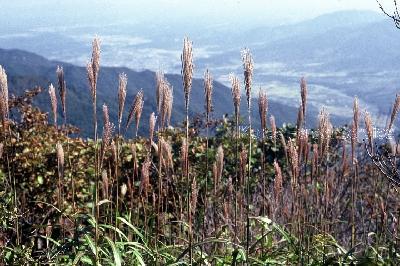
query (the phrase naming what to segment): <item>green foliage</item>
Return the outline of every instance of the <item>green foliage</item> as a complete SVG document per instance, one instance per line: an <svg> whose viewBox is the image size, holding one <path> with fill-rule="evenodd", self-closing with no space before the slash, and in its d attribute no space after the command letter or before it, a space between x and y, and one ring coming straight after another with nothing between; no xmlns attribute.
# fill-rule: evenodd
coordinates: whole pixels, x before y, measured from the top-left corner
<svg viewBox="0 0 400 266"><path fill-rule="evenodd" d="M335 265L364 264L385 265L400 262L400 255L396 237L388 225L394 221L384 217L385 209L380 216L376 211L371 214L378 222L369 224L368 236L362 234L356 246L350 248L344 237L350 233L331 230L321 230L321 228L347 222L348 212L343 211L343 217L332 217L332 224L307 224L287 219L286 201L278 206L273 205L273 188L275 177L274 160L280 164L285 176L283 183L287 199L292 192L290 162L286 160L286 152L281 142L273 143L269 129L264 140L257 138L255 132L252 141L253 148L250 187L254 197L250 202L250 229L252 236L248 252L245 243L240 237L244 229L239 230L239 236L235 238L230 205L234 199L241 199L240 190L234 196L230 191L235 171L241 166L234 153L236 143L234 124L229 119L225 121L215 121L214 135L208 139L209 148L206 153L206 137L200 134L203 128L192 125L189 147L190 175L196 177L198 191L197 204L193 219L193 227L196 232L207 231L204 235L196 233L192 247L188 245L188 219L182 211L188 203L183 196L187 191L186 180L182 178L181 147L185 133L180 128L170 129L158 134L171 144L173 168L159 167L160 155L156 144L150 147L148 139L125 140L117 137L113 140L119 144L119 158L116 164L111 150L106 151L104 163L108 181L99 180L94 166L96 149L94 141L70 137L74 129L55 127L47 124L47 116L23 99L14 104L24 119L20 123L12 122L10 134L1 136L5 144L3 159L0 163L0 264L15 265L53 264L58 265L161 265L190 265L189 250L193 250L193 262L198 265L239 265L247 263L251 265ZM338 179L350 175L341 162L341 140L346 128L339 128L334 131L329 165L338 173ZM61 187L63 199L60 209L58 205L58 169L56 149L57 142L63 144L65 155L65 169ZM219 187L215 188L212 166L219 146L224 149L224 165ZM148 198L142 192L140 171L147 155L152 161L149 176ZM305 183L301 191L305 195L314 191L318 197L326 190L327 184L317 176L314 182ZM362 185L359 190L365 192L367 200L359 202L362 212L369 206L364 202L381 202L378 186L383 190L383 184L377 184L374 193L367 194L370 188ZM262 153L265 155L265 176L268 182L269 195L260 201ZM100 185L99 219L95 219L93 198L96 179ZM287 139L297 137L295 126L285 125L277 130ZM260 202L266 201L283 213L279 216L277 210L270 210L268 215L261 215ZM248 133L245 129L237 140L242 152L248 149ZM165 199L161 207L157 206L160 175L164 185L169 189L162 191ZM305 161L304 166L303 180L310 178L311 161ZM342 204L337 208L349 205L349 193L344 189ZM311 130L309 145L318 143L318 134ZM14 205L12 177L16 180L17 203ZM368 166L366 162L363 181L369 185ZM322 212L312 206L308 206L309 215ZM396 206L397 200L387 197L388 202ZM243 228L245 217L240 217L239 226ZM99 237L96 244L96 225L99 229ZM121 192L123 184L127 187L125 195ZM119 200L119 210L115 210L117 196ZM360 216L359 220L366 223L366 219ZM132 147L136 148L136 154L132 154ZM110 195L103 195L108 188ZM386 189L387 193L392 195L392 190ZM115 167L119 173L116 178ZM239 205L244 207L244 200Z"/></svg>

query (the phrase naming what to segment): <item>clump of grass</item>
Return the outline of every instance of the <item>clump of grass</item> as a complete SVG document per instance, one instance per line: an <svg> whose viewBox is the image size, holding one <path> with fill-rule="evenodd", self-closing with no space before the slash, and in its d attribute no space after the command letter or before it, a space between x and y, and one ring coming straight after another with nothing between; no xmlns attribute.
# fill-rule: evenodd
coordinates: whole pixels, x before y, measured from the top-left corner
<svg viewBox="0 0 400 266"><path fill-rule="evenodd" d="M50 83L49 90L49 94L51 102L51 107L53 114L53 116L54 126L57 127L57 99L55 89L53 85L51 84Z"/></svg>
<svg viewBox="0 0 400 266"><path fill-rule="evenodd" d="M248 135L241 136L239 128L241 95L239 78L231 76L234 118L221 121L211 119L213 83L210 69L204 73L204 106L207 135L203 136L196 127L189 132L189 105L193 79L193 58L192 43L185 37L182 54L182 78L186 117L183 129L170 127L173 99L173 89L161 71L156 74L156 106L149 119L149 135L145 137L138 136L139 124L143 109L145 90L138 90L128 114L126 124L122 125L126 97L127 75L120 74L116 93L118 100L118 136L113 136L114 127L109 116L108 104L103 105L103 136L97 140L96 95L100 56L100 48L98 38L93 43L92 59L86 68L94 111L94 142L69 137L65 118L63 130L47 125L47 116L27 104L26 95L8 100L7 77L0 72L2 128L8 133L0 143L0 164L0 182L6 172L10 176L0 186L12 185L13 208L17 207L15 228L0 231L0 245L4 231L17 236L16 244L33 242L32 250L7 247L7 263L24 252L36 257L40 263L69 264L89 263L96 264L136 265L155 264L258 264L354 264L362 257L383 264L398 257L396 238L398 201L394 190L382 181L357 149L359 116L358 100L355 99L350 143L354 174L348 168L347 142L343 139L347 128L333 128L327 109L322 109L318 118L318 131L306 129L305 123L308 88L303 77L300 84L301 103L299 108L297 125L276 126L275 115L269 115L267 94L261 89L258 95L258 109L261 125L261 139L254 138L251 111L254 63L250 51L246 50L242 53L244 81L248 112ZM64 119L66 115L65 105L66 84L62 67L56 70ZM63 183L69 178L76 179L76 201L71 213L68 199L70 194ZM24 176L38 177L37 183L17 201L17 185L24 190ZM20 121L10 121L5 105L19 108L28 119ZM50 182L54 176L54 158L49 161L47 151L53 151L56 146L58 182ZM135 120L135 139L130 140L121 134L121 125L127 130ZM91 206L88 199L87 180L94 180L96 186ZM18 227L27 214L40 225ZM393 126L398 110L397 95L388 129ZM372 119L368 114L365 119L368 136L372 135ZM61 210L60 227L54 225L54 209ZM47 205L54 195L57 190L57 209ZM57 100L55 88L50 86L50 97L53 102ZM57 104L52 104L53 120L56 126ZM209 166L209 150L214 151L212 167ZM208 192L209 167L212 173L212 184ZM215 126L215 135L208 134L210 124ZM18 233L36 232L35 238ZM0 200L0 213L9 213L3 210ZM39 221L37 211L45 218ZM89 208L93 208L93 215L88 214ZM51 187L55 189L43 189L43 185ZM36 133L27 135L23 130Z"/></svg>
<svg viewBox="0 0 400 266"><path fill-rule="evenodd" d="M7 75L4 68L0 65L0 116L3 126L3 130L7 129L6 128L6 123L9 117L9 107L8 90Z"/></svg>

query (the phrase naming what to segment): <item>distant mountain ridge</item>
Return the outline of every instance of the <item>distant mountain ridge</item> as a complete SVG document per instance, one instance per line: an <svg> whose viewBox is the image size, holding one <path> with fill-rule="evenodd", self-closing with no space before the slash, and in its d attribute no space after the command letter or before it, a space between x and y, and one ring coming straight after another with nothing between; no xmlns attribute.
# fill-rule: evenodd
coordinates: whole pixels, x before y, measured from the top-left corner
<svg viewBox="0 0 400 266"><path fill-rule="evenodd" d="M41 86L47 89L50 83L56 84L56 77L55 70L58 65L63 66L67 85L67 113L68 121L81 129L81 135L86 137L91 135L92 121L92 106L85 68L66 63L50 60L32 53L20 50L10 50L0 49L0 63L7 71L10 94L21 95L24 90L36 86ZM140 124L140 134L146 133L148 128L148 120L151 112L156 112L155 79L155 73L151 71L145 71L137 72L127 68L117 67L100 67L97 95L98 113L101 114L101 107L104 102L108 105L111 119L116 124L118 108L117 94L119 73L125 72L128 76L127 97L125 111L125 118L134 96L141 87L144 91L144 109ZM221 118L223 114L232 114L233 108L230 89L214 80L213 102L214 108L213 117ZM172 117L172 124L176 125L184 120L184 100L181 77L172 73L165 76L174 88L174 97ZM199 79L194 79L191 93L190 110L191 116L204 113L203 81ZM294 122L296 115L296 109L269 100L270 111L276 116L277 123ZM35 104L45 111L50 112L50 99L46 89L42 94L37 97ZM258 107L254 102L253 107L254 125L258 125ZM242 100L241 113L246 114L246 101ZM132 135L133 129L128 132Z"/></svg>

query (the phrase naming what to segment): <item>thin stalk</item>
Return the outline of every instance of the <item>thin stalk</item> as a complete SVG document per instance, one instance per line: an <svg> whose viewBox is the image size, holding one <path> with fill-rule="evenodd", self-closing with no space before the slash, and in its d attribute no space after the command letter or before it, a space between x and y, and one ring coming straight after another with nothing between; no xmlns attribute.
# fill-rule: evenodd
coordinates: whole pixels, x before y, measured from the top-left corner
<svg viewBox="0 0 400 266"><path fill-rule="evenodd" d="M205 188L204 207L204 213L202 231L203 229L202 236L202 242L207 237L206 232L206 219L208 204L208 184L209 164L209 160L208 156L209 146L209 115L207 111L206 116L206 152L205 150L206 164L205 183ZM203 248L201 248L201 258L203 254Z"/></svg>
<svg viewBox="0 0 400 266"><path fill-rule="evenodd" d="M251 165L252 145L252 139L251 132L252 128L251 117L251 98L249 101L248 111L249 131L248 138L249 136L249 145L248 152L249 150L248 159L248 167L247 180L245 181L246 185L246 259L248 259L250 244L251 241L250 236L250 205L250 201L249 197L250 193L250 189L251 169Z"/></svg>
<svg viewBox="0 0 400 266"><path fill-rule="evenodd" d="M162 212L162 192L163 188L162 179L163 179L162 174L162 163L161 159L162 157L161 153L162 153L161 147L161 143L160 141L162 137L162 129L159 129L158 131L159 135L158 142L158 160L159 158L158 167L158 178L159 176L158 185L158 192L157 211L157 225L156 238L156 242L158 241L160 230L161 225L161 221L160 208Z"/></svg>
<svg viewBox="0 0 400 266"><path fill-rule="evenodd" d="M192 241L193 236L192 233L192 223L190 198L191 192L191 185L189 173L189 159L187 159L185 163L186 163L186 171L187 191L187 211L189 226L189 251L190 263L191 265L193 260ZM186 154L188 154L189 148L189 117L188 102L186 102L186 139L187 141Z"/></svg>
<svg viewBox="0 0 400 266"><path fill-rule="evenodd" d="M99 218L99 211L98 200L99 202L98 190L99 186L98 185L98 175L100 168L98 160L98 156L97 151L98 150L97 143L97 124L96 103L96 99L94 99L93 104L93 113L94 133L94 139L95 169L95 215L96 219L95 232L95 251L96 265L99 265L98 248L98 242L99 234L98 230L99 230L98 226Z"/></svg>
<svg viewBox="0 0 400 266"><path fill-rule="evenodd" d="M356 233L355 214L356 196L357 198L356 191L356 185L358 174L358 163L357 161L354 165L354 174L352 177L352 183L351 190L352 188L351 199L352 203L351 212L351 247L352 249L355 245L356 238L355 240Z"/></svg>
<svg viewBox="0 0 400 266"><path fill-rule="evenodd" d="M239 119L238 112L239 111L235 110L235 165L235 188L234 195L235 199L234 214L234 218L235 238L235 243L236 243L238 236L237 216L238 210L238 196L237 194L239 190L239 176L238 169L239 151Z"/></svg>
<svg viewBox="0 0 400 266"><path fill-rule="evenodd" d="M261 178L263 183L262 188L262 216L264 217L266 214L265 210L266 190L265 168L265 130L266 129L262 128L262 136L261 143L262 147L261 158ZM262 250L262 254L264 254L264 246L263 244ZM262 235L264 235L264 228L262 228ZM263 243L265 243L265 239L264 237Z"/></svg>
<svg viewBox="0 0 400 266"><path fill-rule="evenodd" d="M118 226L118 219L117 219L119 215L119 180L118 169L120 153L121 152L120 150L121 148L119 143L120 141L120 125L119 123L118 134L116 144L116 150L117 150L115 166L115 177L117 185L116 205L115 218L115 222L114 239L115 242L116 238L116 234Z"/></svg>

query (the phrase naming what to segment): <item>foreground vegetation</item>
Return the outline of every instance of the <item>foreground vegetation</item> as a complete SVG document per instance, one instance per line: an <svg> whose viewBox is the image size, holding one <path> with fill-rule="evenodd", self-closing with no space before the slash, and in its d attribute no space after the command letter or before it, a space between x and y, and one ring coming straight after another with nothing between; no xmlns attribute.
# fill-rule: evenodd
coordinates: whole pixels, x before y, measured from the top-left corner
<svg viewBox="0 0 400 266"><path fill-rule="evenodd" d="M189 120L190 94L193 71L192 44L185 38L182 56L182 76L185 99L174 99L185 102L186 119L181 127L171 128L169 124L173 102L173 90L161 72L157 74L157 109L150 117L149 135L126 139L124 135L134 121L136 136L144 103L144 91L138 91L126 120L122 116L125 104L127 80L125 74L120 75L118 90L119 113L114 127L109 117L107 105L103 105L102 130L98 130L96 107L96 89L100 66L100 42L95 38L91 63L86 66L93 105L93 139L75 138L77 130L67 124L66 83L62 67L57 70L59 96L52 84L49 91L53 113L51 125L47 115L31 105L32 99L43 90L36 88L19 97L8 97L7 78L4 70L0 67L1 110L0 175L0 253L1 263L12 265L50 264L61 265L284 265L345 265L350 264L397 265L400 261L398 237L400 200L396 189L375 164L375 154L389 153L397 155L397 149L384 145L374 147L372 120L367 112L364 116L367 141L359 144L360 113L357 98L354 103L354 120L350 127L332 128L327 111L321 110L316 130L306 130L307 85L303 78L300 85L301 102L297 124L276 128L274 116L268 116L268 95L261 90L257 101L262 129L253 129L250 113L252 106L253 60L248 49L243 52L244 82L248 111L239 110L242 93L239 78L231 75L233 115L222 120L212 120L212 76L207 70L204 77L205 115ZM399 109L400 100L397 96L388 130L392 127ZM63 122L59 123L57 114L62 114Z"/></svg>

